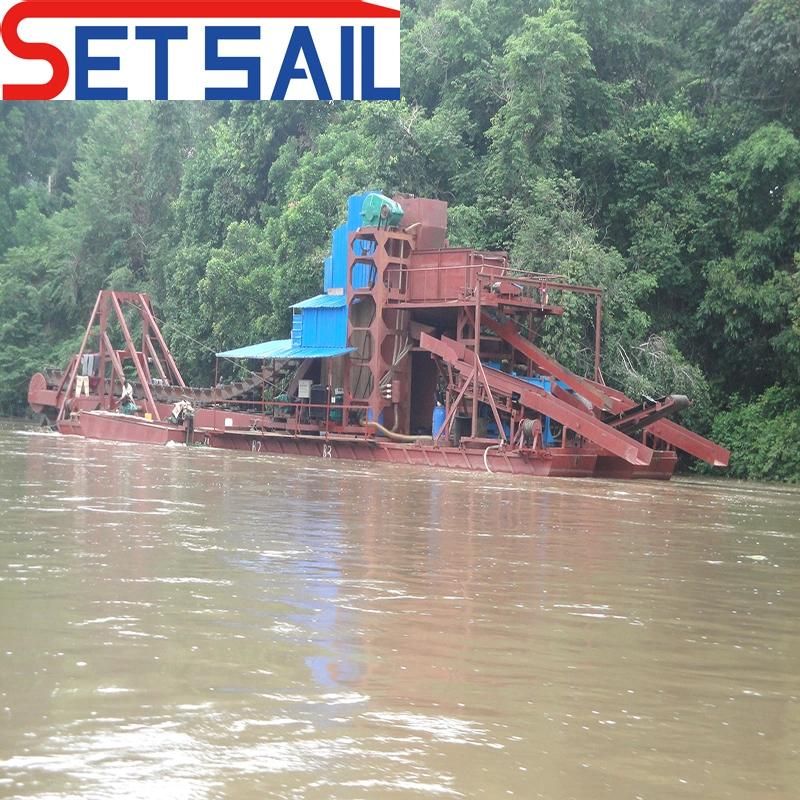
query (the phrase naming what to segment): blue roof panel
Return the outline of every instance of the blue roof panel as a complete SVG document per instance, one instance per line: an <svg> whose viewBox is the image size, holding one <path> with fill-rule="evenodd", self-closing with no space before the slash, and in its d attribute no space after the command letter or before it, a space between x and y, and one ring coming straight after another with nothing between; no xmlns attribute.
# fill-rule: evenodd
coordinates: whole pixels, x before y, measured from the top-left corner
<svg viewBox="0 0 800 800"><path fill-rule="evenodd" d="M336 357L352 352L355 348L349 347L334 348L293 346L291 339L286 339L260 343L227 351L216 353L217 357L226 358L238 358L242 359L249 358L262 360L319 358Z"/></svg>
<svg viewBox="0 0 800 800"><path fill-rule="evenodd" d="M341 308L346 306L346 297L342 294L337 295L321 294L312 298L302 301L291 306L291 308L297 309L308 308Z"/></svg>

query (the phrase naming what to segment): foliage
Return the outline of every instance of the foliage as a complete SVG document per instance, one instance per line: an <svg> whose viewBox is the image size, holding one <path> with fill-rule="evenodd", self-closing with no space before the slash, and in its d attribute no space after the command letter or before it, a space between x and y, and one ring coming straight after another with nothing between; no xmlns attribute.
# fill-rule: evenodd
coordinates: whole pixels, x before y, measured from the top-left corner
<svg viewBox="0 0 800 800"><path fill-rule="evenodd" d="M731 449L730 474L735 477L778 480L793 482L800 482L800 391L796 388L781 387L776 385L770 388L752 402L745 402L738 397L734 398L732 409L718 415L713 424L712 433L716 441Z"/></svg>
<svg viewBox="0 0 800 800"><path fill-rule="evenodd" d="M797 479L800 469L773 429L791 431L800 371L800 7L794 0L682 0L542 0L412 0L404 6L402 40L403 100L395 103L304 103L2 104L0 111L0 369L0 412L23 412L28 374L59 360L74 347L98 289L110 286L151 291L181 367L192 381L208 382L215 350L289 334L289 304L319 290L331 229L344 218L347 194L373 188L441 198L449 201L452 244L508 250L515 268L545 272L604 288L601 372L607 381L633 395L690 394L695 399L687 420L702 433L711 430L734 447L734 475ZM583 374L593 371L594 298L563 296L564 318L543 324L540 334L552 353Z"/></svg>

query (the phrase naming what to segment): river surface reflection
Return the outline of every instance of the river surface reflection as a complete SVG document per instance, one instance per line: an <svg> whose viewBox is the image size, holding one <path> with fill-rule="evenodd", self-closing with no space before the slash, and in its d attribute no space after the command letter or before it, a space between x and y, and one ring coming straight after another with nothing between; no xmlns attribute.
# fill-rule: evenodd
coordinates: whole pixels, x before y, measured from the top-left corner
<svg viewBox="0 0 800 800"><path fill-rule="evenodd" d="M667 484L528 479L262 456L178 447L153 449L88 441L5 426L0 436L0 797L39 798L448 798L793 798L800 790L800 491L785 487L680 479Z"/></svg>

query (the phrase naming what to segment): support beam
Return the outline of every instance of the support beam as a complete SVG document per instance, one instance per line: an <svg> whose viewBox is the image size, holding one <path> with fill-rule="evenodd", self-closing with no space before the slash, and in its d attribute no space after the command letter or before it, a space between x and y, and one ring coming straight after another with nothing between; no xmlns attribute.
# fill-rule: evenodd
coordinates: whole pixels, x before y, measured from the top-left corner
<svg viewBox="0 0 800 800"><path fill-rule="evenodd" d="M449 438L449 433L453 419L471 381L473 381L476 370L474 368L468 374L458 394L456 399L451 405L444 422L437 435L434 439L434 444L437 444L446 430Z"/></svg>
<svg viewBox="0 0 800 800"><path fill-rule="evenodd" d="M595 322L595 338L594 361L594 378L595 382L602 383L602 377L600 367L601 343L602 319L602 294L598 294L596 297Z"/></svg>
<svg viewBox="0 0 800 800"><path fill-rule="evenodd" d="M84 352L100 306L104 294L101 290L98 294L91 316L83 337L80 348L71 366L65 387L65 392L58 410L57 420L63 420L66 403L71 391Z"/></svg>
<svg viewBox="0 0 800 800"><path fill-rule="evenodd" d="M482 324L532 361L539 370L564 383L576 392L587 399L596 407L614 413L624 410L611 393L603 391L599 384L583 379L563 366L527 339L520 335L513 321L507 318L501 322L488 314L482 314Z"/></svg>
<svg viewBox="0 0 800 800"><path fill-rule="evenodd" d="M99 329L100 333L98 346L99 352L99 359L98 372L99 382L98 386L100 401L100 407L105 410L109 410L113 395L113 375L106 392L106 365L108 357L107 350L112 349L106 347L103 341L103 335L107 333L108 309L109 303L105 292L104 295L99 314Z"/></svg>
<svg viewBox="0 0 800 800"><path fill-rule="evenodd" d="M631 464L645 466L651 462L653 452L650 448L603 423L591 414L575 409L542 389L520 379L490 368L484 368L487 382L486 389L509 397L513 394L519 394L521 404L539 413L550 417L581 436ZM473 353L462 344L446 338L437 339L422 333L420 343L423 348L450 362L456 371L465 374L477 370Z"/></svg>
<svg viewBox="0 0 800 800"><path fill-rule="evenodd" d="M475 366L480 367L480 354L481 284L479 280L475 288L475 306L472 317L473 331L473 351L475 359ZM477 368L474 372L474 380L472 402L472 415L471 434L472 438L476 438L478 431L478 401L479 371Z"/></svg>
<svg viewBox="0 0 800 800"><path fill-rule="evenodd" d="M124 382L125 377L123 365L116 351L113 347L108 336L107 331L103 331L101 337L101 341L107 352L111 361L113 368L121 382Z"/></svg>
<svg viewBox="0 0 800 800"><path fill-rule="evenodd" d="M730 454L728 450L674 422L670 420L662 419L648 426L646 432L683 451L713 466L720 467L725 467L729 465Z"/></svg>
<svg viewBox="0 0 800 800"><path fill-rule="evenodd" d="M661 440L667 444L707 463L712 466L725 467L729 464L730 453L727 449L716 444L710 440L695 433L673 421L663 419L649 425L644 429L647 433ZM602 389L619 402L624 412L636 407L636 403L622 393L603 385Z"/></svg>
<svg viewBox="0 0 800 800"><path fill-rule="evenodd" d="M162 334L157 321L152 313L147 296L139 293L138 298L138 303L145 319L152 329L158 341L165 358L177 385L181 387L187 387Z"/></svg>
<svg viewBox="0 0 800 800"><path fill-rule="evenodd" d="M137 374L144 390L146 399L150 407L149 410L155 420L160 421L160 415L156 404L153 397L150 385L143 372L132 337L119 302L114 292L110 294L112 305L117 315L118 321L122 330L129 354L136 366Z"/></svg>
<svg viewBox="0 0 800 800"><path fill-rule="evenodd" d="M491 391L487 391L487 399L493 414L498 431L498 436L502 442L506 442L507 440L500 416L497 407L494 397ZM484 366L478 358L477 364L484 386L488 387L488 381Z"/></svg>
<svg viewBox="0 0 800 800"><path fill-rule="evenodd" d="M480 322L481 317L480 292L480 284L477 291L478 297L472 319L472 323L474 328L476 345L473 351L475 355L475 363L477 367L474 380L472 437L476 438L477 432L478 376L482 378L483 386L488 386L485 370L480 358ZM491 392L487 390L486 394L498 431L498 435L502 442L507 441L495 400Z"/></svg>
<svg viewBox="0 0 800 800"><path fill-rule="evenodd" d="M168 377L160 360L150 337L148 335L145 339L145 346L157 369L161 378L166 383L170 385L171 381Z"/></svg>

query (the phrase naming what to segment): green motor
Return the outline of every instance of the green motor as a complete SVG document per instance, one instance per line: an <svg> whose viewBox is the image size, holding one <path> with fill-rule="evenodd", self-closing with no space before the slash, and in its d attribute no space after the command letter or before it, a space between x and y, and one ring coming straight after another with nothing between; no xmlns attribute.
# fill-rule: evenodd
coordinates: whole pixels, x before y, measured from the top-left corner
<svg viewBox="0 0 800 800"><path fill-rule="evenodd" d="M403 209L397 202L377 192L372 192L365 197L362 205L361 214L362 226L383 228L398 227L403 217Z"/></svg>

